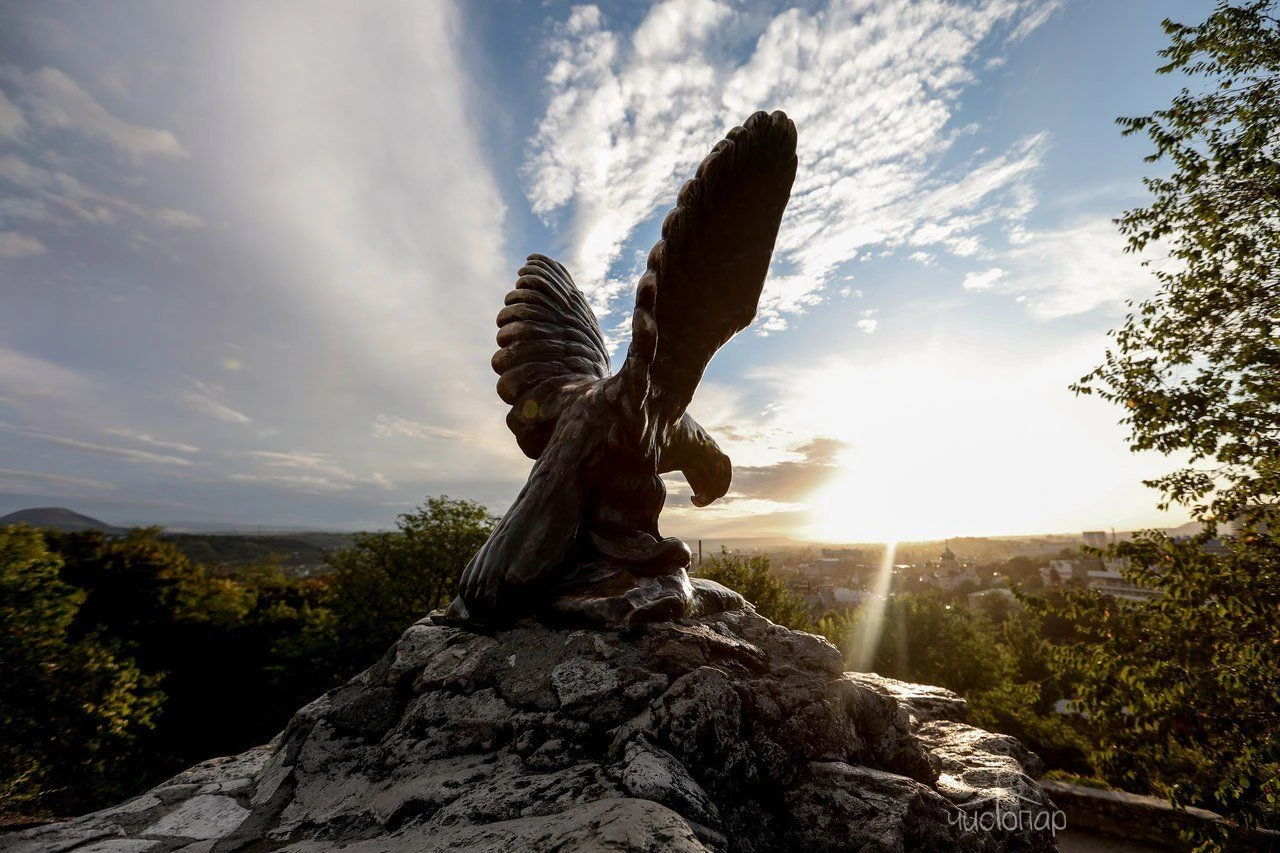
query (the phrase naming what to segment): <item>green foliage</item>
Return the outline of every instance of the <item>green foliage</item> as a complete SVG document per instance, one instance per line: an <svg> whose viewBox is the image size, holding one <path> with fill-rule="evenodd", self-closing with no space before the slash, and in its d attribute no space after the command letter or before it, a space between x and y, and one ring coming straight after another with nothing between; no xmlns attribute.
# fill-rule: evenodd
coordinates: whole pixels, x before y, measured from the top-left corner
<svg viewBox="0 0 1280 853"><path fill-rule="evenodd" d="M1211 549L1209 535L1178 542L1153 532L1111 550L1131 560L1130 576L1163 594L1157 601L1131 606L1072 591L1066 595L1066 612L1088 627L1062 661L1076 672L1083 706L1101 729L1101 769L1125 786L1147 786L1179 803L1212 807L1243 823L1280 824L1280 691L1280 551L1272 534L1280 530L1280 182L1280 27L1275 0L1224 1L1198 26L1163 22L1170 41L1160 73L1182 72L1196 81L1163 110L1120 121L1125 134L1144 134L1156 148L1146 160L1168 164L1170 174L1145 179L1153 201L1117 220L1132 252L1166 251L1171 262L1155 267L1159 290L1130 314L1101 365L1073 388L1126 406L1131 448L1187 455L1189 465L1151 482L1162 494L1161 507L1183 504L1212 530L1221 519L1241 522L1240 536Z"/></svg>
<svg viewBox="0 0 1280 853"><path fill-rule="evenodd" d="M988 618L947 602L934 592L891 596L885 604L871 669L879 674L910 681L939 685L964 694L989 689L1009 680L1012 674L1012 660L1004 647L997 643L996 627ZM865 606L856 611L855 628L841 647L849 661L859 657L862 651L855 645L866 633L860 630L862 622L875 611Z"/></svg>
<svg viewBox="0 0 1280 853"><path fill-rule="evenodd" d="M251 535L166 533L163 538L177 547L193 563L239 566L277 560L288 566L314 566L323 563L327 552L333 548L350 546L352 539L351 535L332 533L303 533L291 535Z"/></svg>
<svg viewBox="0 0 1280 853"><path fill-rule="evenodd" d="M998 623L987 614L948 604L937 592L898 594L885 601L879 631L865 631L865 621L876 618L874 606L864 605L856 610L827 614L818 622L818 630L845 652L847 662L863 658L859 643L876 636L874 653L868 668L882 675L914 682L940 685L956 691L968 700L970 720L977 726L1016 736L1053 766L1088 775L1093 769L1090 738L1079 722L1054 713L1053 704L1063 696L1049 643L1044 639L1041 619L1012 607L1004 611Z"/></svg>
<svg viewBox="0 0 1280 853"><path fill-rule="evenodd" d="M358 669L373 663L408 626L431 611L448 604L456 590L463 568L488 537L496 521L481 504L466 500L455 500L442 496L429 499L414 512L399 515L396 532L358 534L352 547L337 551L328 558L333 568L331 606L335 614L344 662Z"/></svg>
<svg viewBox="0 0 1280 853"><path fill-rule="evenodd" d="M697 572L698 576L718 582L738 592L754 605L759 613L777 624L799 630L812 630L813 623L804 601L790 591L784 582L772 574L770 558L766 555L743 556L723 553L705 561Z"/></svg>
<svg viewBox="0 0 1280 853"><path fill-rule="evenodd" d="M108 769L109 784L73 786L78 807L98 807L156 782L186 766L209 757L237 752L268 740L283 727L292 711L347 675L334 662L335 636L324 631L327 582L289 580L275 562L244 566L228 572L193 564L155 528L133 530L123 536L108 536L99 531L64 533L42 531L49 548L62 558L61 579L83 601L68 630L73 638L95 637L128 655L145 678L163 686L164 702L151 713L152 729L136 734L134 749L116 758Z"/></svg>
<svg viewBox="0 0 1280 853"><path fill-rule="evenodd" d="M834 645L841 649L847 662L852 659L855 642L855 633L860 621L857 616L858 610L845 609L826 613L818 621L814 628L815 632L823 636Z"/></svg>
<svg viewBox="0 0 1280 853"><path fill-rule="evenodd" d="M1087 730L1073 720L1043 707L1041 685L1029 682L1006 682L988 690L968 694L970 721L983 729L1012 735L1039 755L1046 765L1076 774L1089 775L1093 767L1093 743Z"/></svg>
<svg viewBox="0 0 1280 853"><path fill-rule="evenodd" d="M1220 2L1211 16L1197 27L1164 21L1171 42L1159 73L1179 72L1198 78L1196 90L1183 89L1169 107L1146 116L1119 119L1126 135L1144 133L1156 148L1147 161L1169 163L1172 174L1143 180L1154 198L1148 206L1128 211L1118 221L1132 252L1166 251L1170 261L1152 267L1159 282L1158 294L1137 306L1117 333L1103 364L1072 387L1124 405L1133 449L1188 454L1192 464L1149 483L1163 491L1163 504L1193 505L1197 517L1234 518L1242 514L1272 514L1280 495L1280 278L1280 42L1274 0L1243 3Z"/></svg>
<svg viewBox="0 0 1280 853"><path fill-rule="evenodd" d="M1016 556L995 567L996 571L1008 579L1011 583L1025 587L1029 585L1036 586L1042 586L1042 578L1040 574L1040 568L1047 565L1047 560L1039 560L1024 556Z"/></svg>
<svg viewBox="0 0 1280 853"><path fill-rule="evenodd" d="M1091 637L1063 649L1060 666L1077 674L1081 706L1092 717L1100 736L1099 765L1108 778L1123 788L1151 791L1181 804L1212 808L1248 825L1280 826L1280 612L1280 543L1264 534L1225 540L1220 548L1208 549L1206 537L1178 542L1151 531L1117 548L1134 563L1133 576L1164 593L1160 599L1138 604L1113 601L1082 590L1071 594L1066 605L1073 618L1090 627Z"/></svg>
<svg viewBox="0 0 1280 853"><path fill-rule="evenodd" d="M232 566L193 563L159 528L135 529L120 537L93 530L67 533L18 527L0 531L0 816L74 813L100 807L143 789L201 759L238 752L271 739L298 708L368 665L414 620L448 600L463 565L486 538L494 520L476 503L436 498L401 519L398 533L365 535L354 548L336 555L334 574L302 579L287 576L280 559L270 557ZM242 541L209 546L220 553L246 547Z"/></svg>
<svg viewBox="0 0 1280 853"><path fill-rule="evenodd" d="M85 804L84 791L100 791L109 797L120 792L112 785L112 764L130 752L139 733L149 728L162 696L132 660L119 654L96 634L77 636L72 627L85 601L85 593L59 580L61 560L47 549L39 532L26 526L0 527L0 720L0 815L73 812Z"/></svg>

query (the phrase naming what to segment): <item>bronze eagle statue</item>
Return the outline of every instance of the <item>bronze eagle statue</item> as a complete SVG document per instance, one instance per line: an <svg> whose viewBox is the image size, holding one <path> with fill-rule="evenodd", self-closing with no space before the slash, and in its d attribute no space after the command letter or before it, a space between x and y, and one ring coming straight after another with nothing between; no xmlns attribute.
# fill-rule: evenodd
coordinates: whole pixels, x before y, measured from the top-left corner
<svg viewBox="0 0 1280 853"><path fill-rule="evenodd" d="M476 624L507 623L526 616L550 616L600 626L628 627L732 607L742 599L719 585L688 580L690 549L680 539L661 536L657 520L667 494L661 474L679 470L691 485L693 505L704 506L727 494L731 480L731 461L686 410L709 361L718 349L753 320L797 167L795 125L781 112L757 112L718 143L680 190L675 208L667 215L637 287L630 345L620 371L611 375L609 353L594 314L567 270L557 261L536 253L528 258L497 317L499 350L492 359L499 397L511 407L506 420L522 451L536 462L521 493L465 569L448 617Z"/></svg>

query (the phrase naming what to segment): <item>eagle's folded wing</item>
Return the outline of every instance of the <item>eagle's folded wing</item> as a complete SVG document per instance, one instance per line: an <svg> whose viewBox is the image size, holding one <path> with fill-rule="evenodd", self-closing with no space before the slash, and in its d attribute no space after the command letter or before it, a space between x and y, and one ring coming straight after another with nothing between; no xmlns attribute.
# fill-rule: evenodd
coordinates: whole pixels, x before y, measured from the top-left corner
<svg viewBox="0 0 1280 853"><path fill-rule="evenodd" d="M497 319L499 349L491 364L500 377L497 386L500 398L512 406L506 420L523 453L536 460L542 453L563 410L583 388L610 375L610 360L595 316L563 265L550 258L536 254L529 256Z"/></svg>
<svg viewBox="0 0 1280 853"><path fill-rule="evenodd" d="M651 440L659 445L680 421L708 362L717 350L754 318L780 223L797 169L795 125L781 112L757 112L716 145L700 165L696 177L685 184L662 226L662 237L652 250L637 292L636 324L656 327L656 348L648 372L647 413Z"/></svg>

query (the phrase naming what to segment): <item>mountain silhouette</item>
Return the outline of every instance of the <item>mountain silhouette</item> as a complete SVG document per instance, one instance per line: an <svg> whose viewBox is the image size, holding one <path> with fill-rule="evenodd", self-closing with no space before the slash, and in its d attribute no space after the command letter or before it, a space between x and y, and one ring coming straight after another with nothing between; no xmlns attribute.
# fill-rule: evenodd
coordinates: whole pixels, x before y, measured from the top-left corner
<svg viewBox="0 0 1280 853"><path fill-rule="evenodd" d="M67 532L74 532L97 529L110 533L124 533L124 528L115 527L99 520L62 507L44 507L19 510L0 518L0 525L25 523L35 527L51 528Z"/></svg>

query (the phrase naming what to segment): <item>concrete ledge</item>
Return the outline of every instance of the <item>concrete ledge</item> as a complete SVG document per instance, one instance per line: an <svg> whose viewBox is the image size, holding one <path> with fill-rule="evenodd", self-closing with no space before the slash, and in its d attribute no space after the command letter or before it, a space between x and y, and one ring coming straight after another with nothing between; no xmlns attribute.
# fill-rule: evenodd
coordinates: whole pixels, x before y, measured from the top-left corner
<svg viewBox="0 0 1280 853"><path fill-rule="evenodd" d="M1117 838L1148 843L1172 850L1190 851L1193 847L1179 838L1182 831L1221 825L1225 822L1221 815L1199 808L1178 809L1167 801L1154 797L1101 789L1050 780L1041 780L1041 786L1059 808L1067 814L1068 828L1087 830ZM1280 853L1280 832L1231 830L1231 849L1253 853Z"/></svg>

